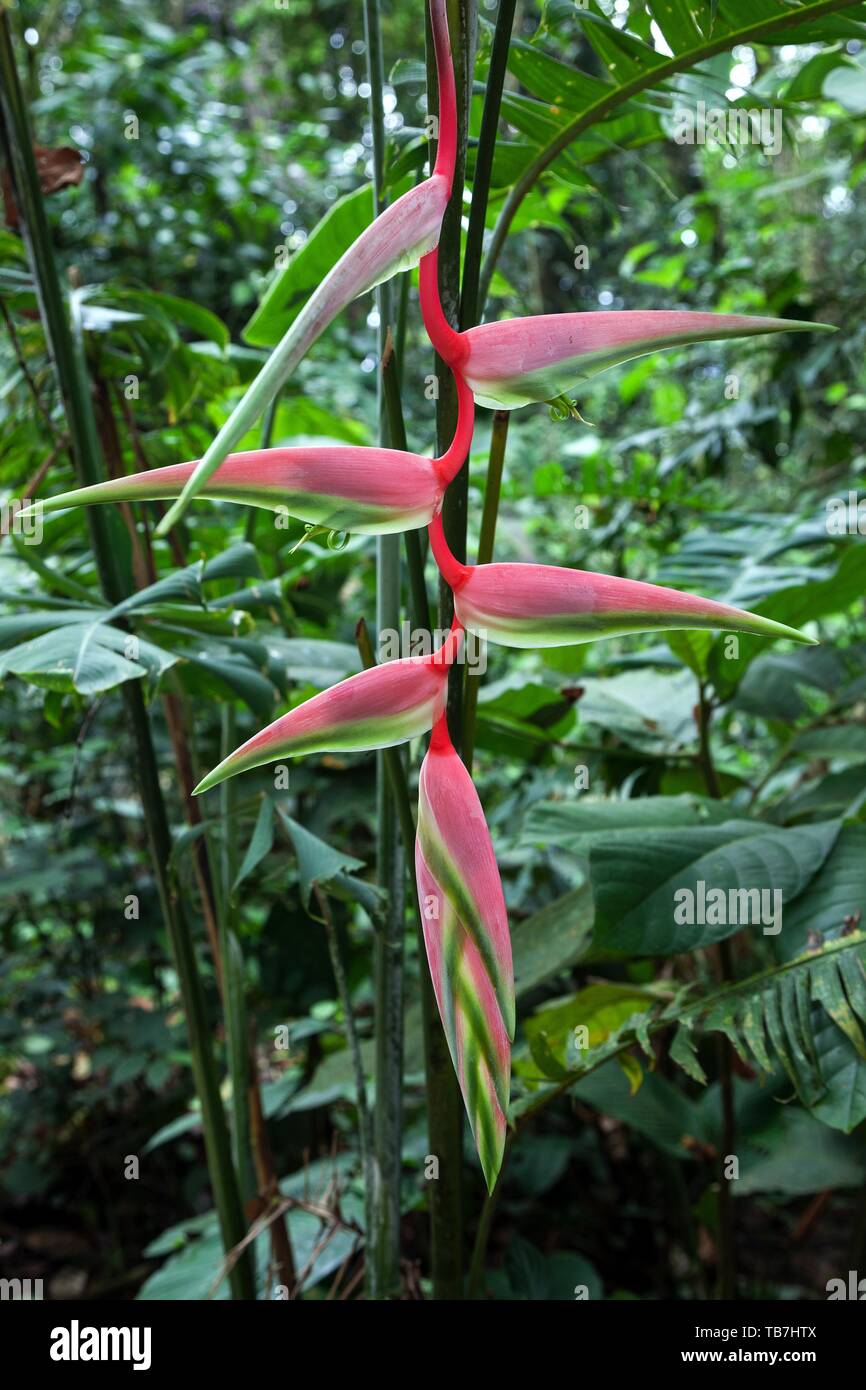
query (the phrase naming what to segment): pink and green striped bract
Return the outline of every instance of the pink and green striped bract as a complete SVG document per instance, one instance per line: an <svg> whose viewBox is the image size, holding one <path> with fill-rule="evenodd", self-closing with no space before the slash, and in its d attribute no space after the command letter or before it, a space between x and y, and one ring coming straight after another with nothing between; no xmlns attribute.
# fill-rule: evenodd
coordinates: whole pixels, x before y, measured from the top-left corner
<svg viewBox="0 0 866 1390"><path fill-rule="evenodd" d="M440 507L448 475L443 461L400 450L345 445L319 446L256 450L229 455L203 485L202 497L280 511L303 521L338 531L352 531L364 534L384 534L427 526ZM34 505L44 511L108 502L160 500L178 498L199 463L185 462L125 476L49 498Z"/></svg>
<svg viewBox="0 0 866 1390"><path fill-rule="evenodd" d="M405 658L378 665L352 676L295 707L231 753L198 784L194 794L199 794L236 775L284 757L330 751L354 752L377 749L402 743L428 732L444 710L449 666L456 656L463 633L455 627L438 650L427 656Z"/></svg>
<svg viewBox="0 0 866 1390"><path fill-rule="evenodd" d="M463 625L504 646L531 648L578 644L602 638L660 630L701 629L741 632L770 637L783 637L802 642L811 641L796 630L766 617L719 602L653 584L584 571L544 565L498 563L472 567L464 582L455 591L455 610Z"/></svg>
<svg viewBox="0 0 866 1390"><path fill-rule="evenodd" d="M447 548L440 514L429 527L432 549L440 570L453 591L456 617L462 625L503 646L533 648L572 645L608 637L661 630L696 629L729 631L808 642L813 640L775 620L719 602L649 583L570 568L526 563L494 563L472 566L459 563Z"/></svg>
<svg viewBox="0 0 866 1390"><path fill-rule="evenodd" d="M799 320L675 310L608 310L521 317L483 324L460 335L454 362L472 390L478 404L494 409L513 409L530 403L554 400L579 382L609 367L658 350L691 343L789 331L833 331L832 326Z"/></svg>
<svg viewBox="0 0 866 1390"><path fill-rule="evenodd" d="M437 723L420 773L416 860L416 880L427 956L437 1003L488 1188L492 1190L503 1159L510 1081L510 1044L516 1024L511 946L504 899L493 848L481 805L470 775L451 744L443 716Z"/></svg>

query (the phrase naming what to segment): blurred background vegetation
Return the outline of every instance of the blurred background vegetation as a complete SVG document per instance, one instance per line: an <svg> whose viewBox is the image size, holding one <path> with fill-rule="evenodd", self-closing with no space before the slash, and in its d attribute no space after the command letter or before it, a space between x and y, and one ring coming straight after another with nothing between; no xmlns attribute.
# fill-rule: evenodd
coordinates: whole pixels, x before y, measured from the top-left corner
<svg viewBox="0 0 866 1390"><path fill-rule="evenodd" d="M515 1056L516 1127L476 1285L489 1297L705 1297L718 1288L720 1221L737 1231L736 1285L743 1297L824 1297L826 1280L863 1266L866 1231L866 1053L859 916L866 899L866 501L828 528L830 498L847 504L864 471L866 15L856 4L776 43L738 45L638 99L558 158L521 205L492 284L486 315L674 306L823 320L840 332L696 346L640 359L581 388L579 423L530 407L511 418L495 556L536 559L679 585L804 625L822 644L794 651L746 639L731 663L712 634L621 640L535 655L492 648L478 711L476 776L501 865L514 936L521 1024ZM374 547L360 536L338 549L239 508L197 501L169 541L152 543L155 506L112 512L112 542L132 589L158 585L130 618L138 646L105 622L82 656L81 634L101 610L85 514L47 516L41 546L13 533L0 539L2 838L0 842L0 1261L3 1273L44 1278L51 1296L204 1298L218 1280L220 1259L175 973L169 962L118 687L142 683L175 840L170 873L194 926L214 1020L218 1015L207 906L236 923L269 1153L300 1283L308 1296L356 1296L364 1237L353 1079L329 950L310 884L327 884L361 1040L371 1038L371 944L379 903L368 881L375 845L374 758L342 755L297 761L283 789L268 768L244 777L222 819L216 797L196 822L184 792L219 756L297 701L359 668L354 627L375 614ZM317 283L334 252L314 230L335 202L371 179L363 8L345 0L250 4L73 1L12 10L19 65L39 145L81 151L84 177L46 196L56 250L80 318L103 450L112 473L199 457L304 288ZM74 486L67 432L7 182L0 246L0 489L39 497ZM521 170L569 113L565 63L604 78L605 64L572 3L518 4L489 223ZM281 394L272 443L376 440L376 315L368 295L335 323ZM426 105L420 3L384 6L390 187L400 188L423 168ZM417 1026L418 960L409 919L402 1244L406 1296L428 1292L423 1068ZM674 933L660 896L672 873L782 889L784 930ZM785 136L777 157L737 142L679 145L672 137L672 111L698 102L779 109ZM430 449L435 422L424 384L433 366L411 288L402 387L410 448ZM472 454L468 551L476 549L492 417L480 410ZM590 12L657 45L665 42L643 4L617 0ZM467 1143L464 1182L467 1270L484 1197L480 1170ZM283 301L244 338L283 246L294 255ZM496 7L481 1L472 130L477 132ZM264 1226L258 1242L260 1288L278 1283L279 1252ZM726 1213L717 1168L732 1135L740 1172ZM724 977L747 987L702 1012ZM573 1029L589 1026L590 1055L574 1057ZM246 1213L266 1211L258 1172Z"/></svg>

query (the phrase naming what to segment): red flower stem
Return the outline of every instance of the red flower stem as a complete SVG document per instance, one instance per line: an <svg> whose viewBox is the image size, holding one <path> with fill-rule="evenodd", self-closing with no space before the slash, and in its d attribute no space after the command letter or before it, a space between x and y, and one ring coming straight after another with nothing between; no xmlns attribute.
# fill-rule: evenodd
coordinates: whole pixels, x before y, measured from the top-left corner
<svg viewBox="0 0 866 1390"><path fill-rule="evenodd" d="M445 753L453 750L453 747L447 723L447 717L444 712L434 725L431 733L429 751L435 753Z"/></svg>
<svg viewBox="0 0 866 1390"><path fill-rule="evenodd" d="M441 511L428 526L428 533L432 552L441 574L452 590L458 589L465 581L469 574L471 568L457 560L450 549L445 536Z"/></svg>
<svg viewBox="0 0 866 1390"><path fill-rule="evenodd" d="M453 372L457 395L458 416L452 441L445 453L434 461L434 465L447 487L459 470L467 456L473 438L475 406L473 393L459 373Z"/></svg>
<svg viewBox="0 0 866 1390"><path fill-rule="evenodd" d="M448 27L446 0L430 0L430 12L436 64L439 102L437 148L433 174L443 176L447 181L450 196L456 165L457 133L456 90L450 38Z"/></svg>
<svg viewBox="0 0 866 1390"><path fill-rule="evenodd" d="M454 370L459 367L467 351L467 345L462 335L449 324L444 314L440 300L438 277L438 247L421 258L419 269L419 291L422 316L426 333L436 351L446 364Z"/></svg>

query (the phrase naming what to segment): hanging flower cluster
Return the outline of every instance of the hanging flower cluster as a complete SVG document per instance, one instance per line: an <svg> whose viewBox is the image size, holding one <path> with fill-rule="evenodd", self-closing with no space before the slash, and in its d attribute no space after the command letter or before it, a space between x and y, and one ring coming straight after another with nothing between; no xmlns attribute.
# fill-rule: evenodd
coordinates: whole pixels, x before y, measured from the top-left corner
<svg viewBox="0 0 866 1390"><path fill-rule="evenodd" d="M437 154L432 176L384 211L349 249L317 289L200 461L159 468L54 497L41 505L49 509L107 501L174 499L159 529L163 532L195 495L285 511L311 525L379 535L428 526L433 556L455 599L453 630L435 653L376 665L314 696L244 743L204 778L195 791L201 794L229 777L286 756L385 748L433 732L420 772L415 868L423 932L435 995L487 1184L492 1190L501 1164L505 1139L515 1007L511 949L504 897L489 832L471 776L451 744L445 713L449 671L460 654L466 628L502 645L520 648L558 646L623 634L682 628L729 630L809 641L784 625L724 604L651 584L539 563L463 565L449 551L440 517L445 491L469 453L476 402L502 410L542 401L571 405L565 393L577 380L641 354L695 341L818 327L797 321L674 311L605 311L516 318L456 332L445 318L439 297L437 243L454 176L457 132L456 99L445 0L430 0L440 100ZM443 457L431 459L401 450L342 446L283 448L229 453L329 323L353 298L394 274L419 264L420 303L427 337L455 376L459 415L453 441Z"/></svg>

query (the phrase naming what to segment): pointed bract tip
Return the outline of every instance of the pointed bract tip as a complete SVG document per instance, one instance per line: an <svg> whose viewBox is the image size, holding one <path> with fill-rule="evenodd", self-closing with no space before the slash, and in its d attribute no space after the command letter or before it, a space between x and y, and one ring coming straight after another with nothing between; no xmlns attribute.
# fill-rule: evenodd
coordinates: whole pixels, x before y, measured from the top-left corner
<svg viewBox="0 0 866 1390"><path fill-rule="evenodd" d="M160 520L154 530L154 538L159 539L165 538L175 523L181 516L185 506L185 500L182 494L172 505Z"/></svg>
<svg viewBox="0 0 866 1390"><path fill-rule="evenodd" d="M228 759L209 772L193 789L191 795L198 796L210 790L231 776L236 769L226 765L230 760Z"/></svg>
<svg viewBox="0 0 866 1390"><path fill-rule="evenodd" d="M86 492L90 489L82 489L78 491L67 492L42 499L29 500L20 507L17 514L22 518L26 519L40 513L60 510L74 507L79 504L79 492Z"/></svg>
<svg viewBox="0 0 866 1390"><path fill-rule="evenodd" d="M797 629L773 619L757 613L751 613L747 615L754 621L753 631L755 635L777 638L785 638L805 645L819 645L819 640L809 636Z"/></svg>

